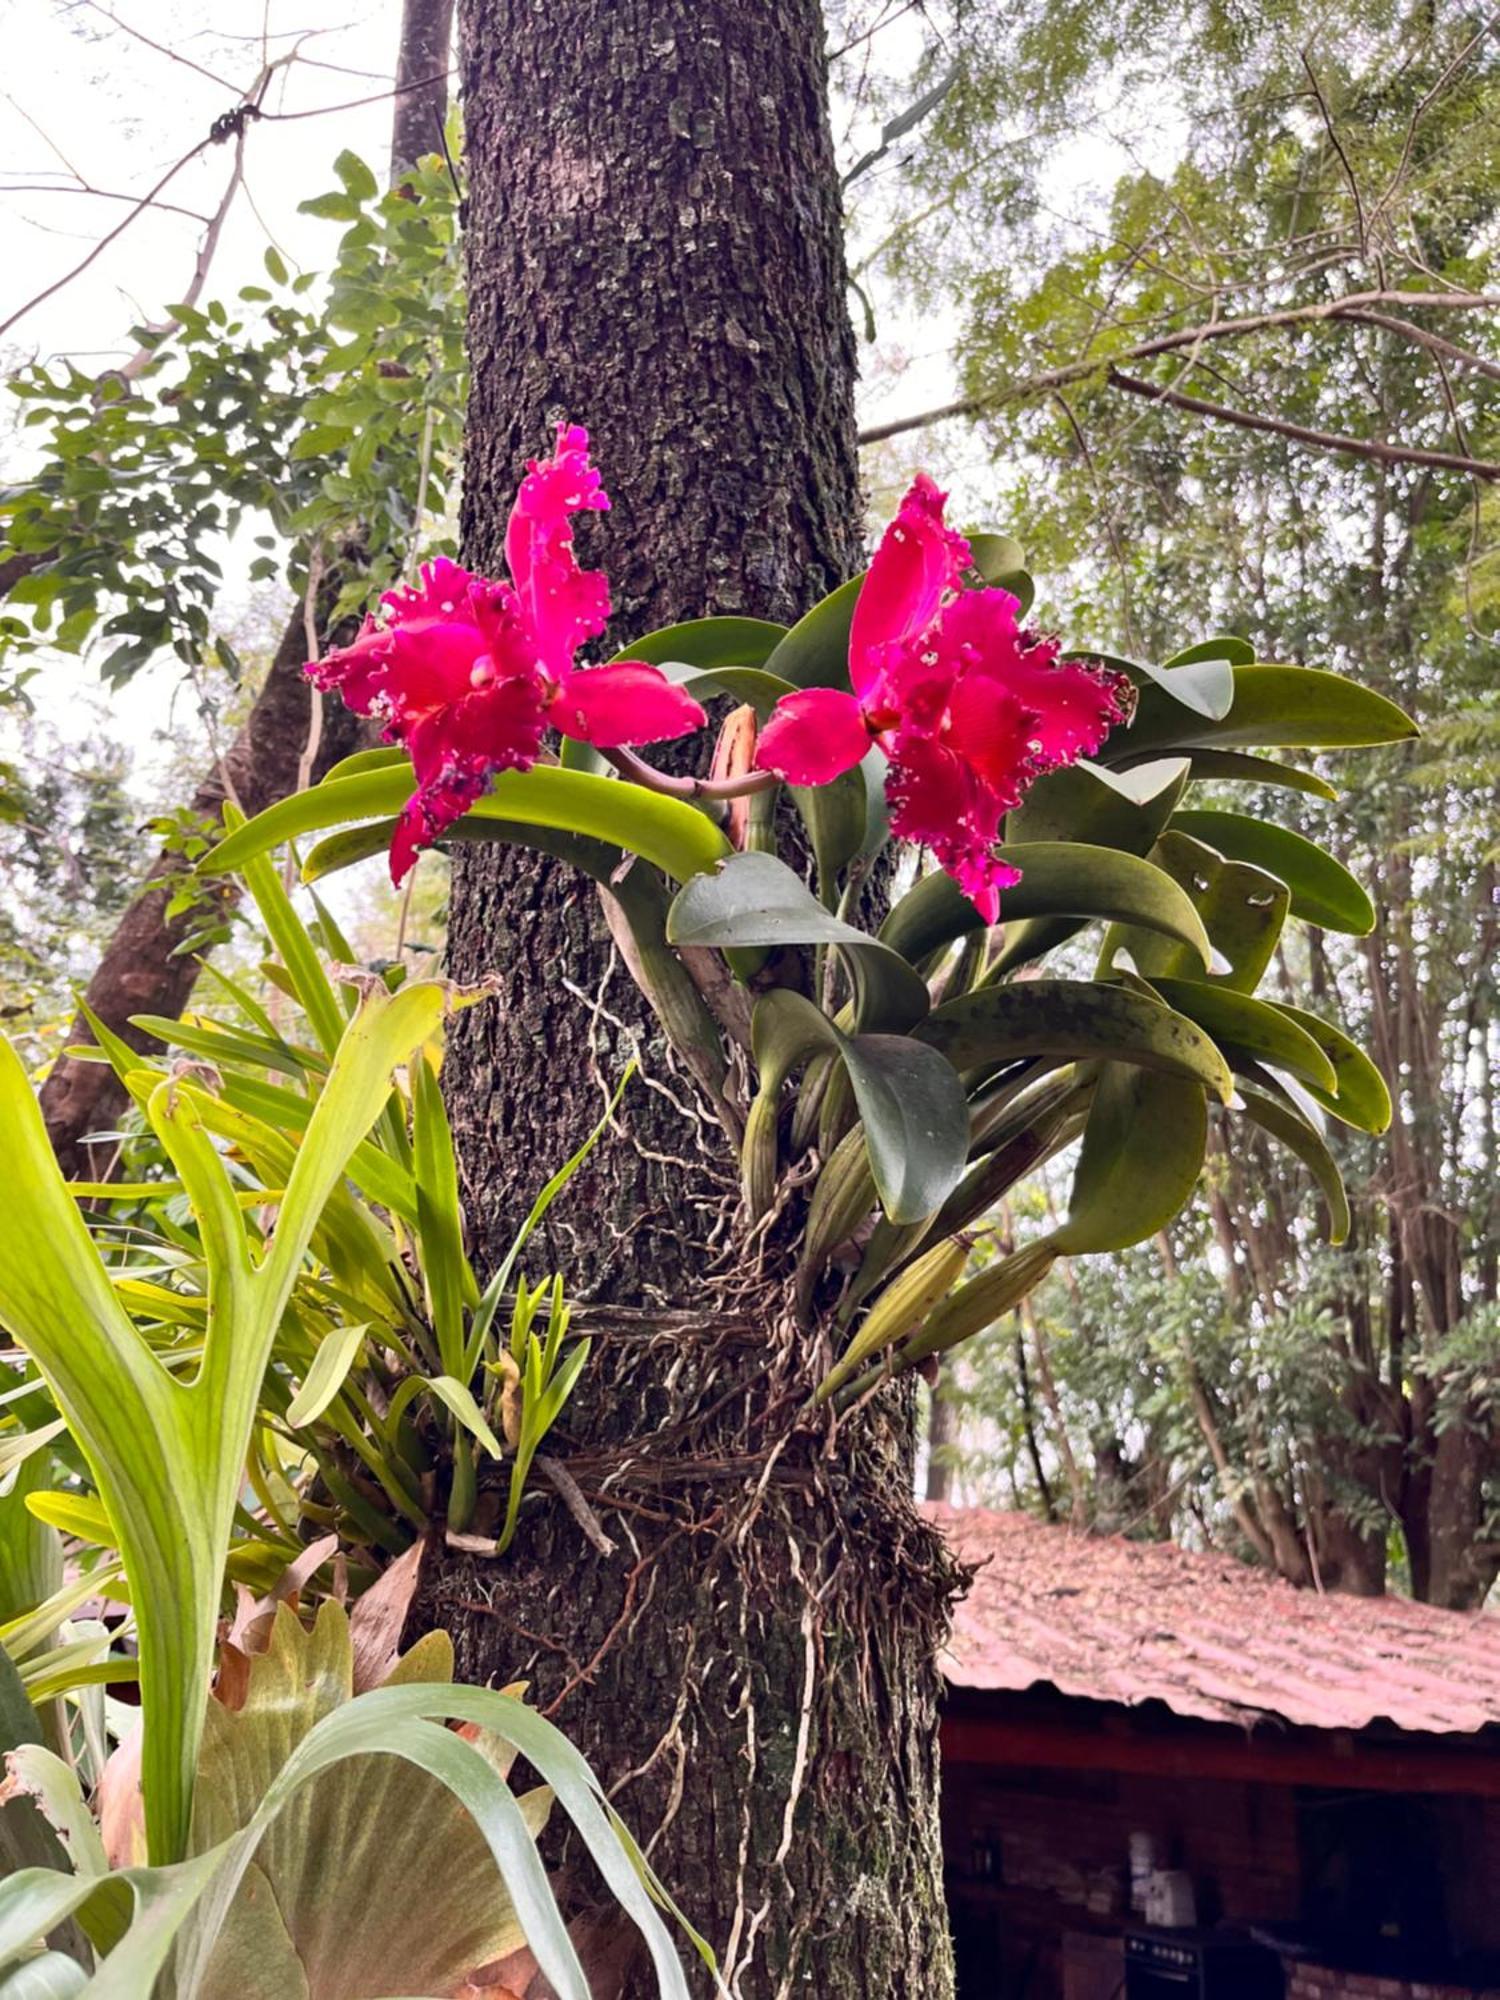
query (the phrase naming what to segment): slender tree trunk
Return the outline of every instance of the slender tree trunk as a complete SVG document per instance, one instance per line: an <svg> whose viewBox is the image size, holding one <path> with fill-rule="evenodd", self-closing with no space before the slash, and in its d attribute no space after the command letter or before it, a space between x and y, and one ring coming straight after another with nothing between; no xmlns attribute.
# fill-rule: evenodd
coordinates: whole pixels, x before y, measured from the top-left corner
<svg viewBox="0 0 1500 2000"><path fill-rule="evenodd" d="M339 704L328 704L310 771L301 771L313 716L313 697L303 670L308 656L304 606L299 602L291 611L264 681L223 763L205 773L190 802L194 813L216 818L226 796L225 774L241 807L253 814L292 792L305 775L314 781L360 743L359 723ZM170 919L167 912L187 866L181 855L166 849L156 857L140 891L119 920L84 997L104 1025L133 1046L145 1048L151 1039L129 1026L131 1016L148 1013L175 1018L185 1008L196 984L200 961L196 954L176 955L197 921L191 914ZM390 171L393 182L423 154L437 149L447 103L454 0L405 0L397 65L397 94L393 101ZM40 1100L55 1153L69 1178L91 1178L106 1168L114 1152L112 1142L91 1143L91 1135L109 1132L126 1106L126 1094L110 1066L63 1057L56 1063L43 1087ZM0 597L29 570L50 559L45 555L0 563ZM333 604L340 581L331 571L322 579L320 602ZM73 1025L71 1041L85 1045L94 1039L82 1014Z"/></svg>
<svg viewBox="0 0 1500 2000"><path fill-rule="evenodd" d="M543 1179L577 1146L634 1044L646 1055L611 1139L561 1203L531 1276L554 1260L576 1292L609 1303L616 1331L600 1335L555 1447L599 1517L592 1535L544 1488L526 1508L519 1540L500 1563L448 1555L431 1569L421 1616L451 1629L466 1678L528 1677L536 1699L584 1748L743 2000L816 1993L826 2000L939 2000L952 1989L936 1830L936 1654L950 1580L946 1555L911 1507L911 1401L897 1397L829 1438L791 1429L816 1367L818 1337L795 1325L775 1248L752 1257L737 1239L735 1162L710 1111L659 1048L603 930L593 889L554 864L500 847L459 850L449 919L452 972L462 980L499 973L503 996L459 1017L446 1073L480 1259L493 1264ZM472 393L465 522L467 560L493 573L517 476L562 415L589 425L614 508L584 521L585 557L609 567L620 637L707 612L791 618L858 564L859 516L839 205L826 118L822 23L814 0L704 6L701 0L468 0L460 18L469 164ZM598 1970L596 1994L647 1995L647 1976Z"/></svg>
<svg viewBox="0 0 1500 2000"><path fill-rule="evenodd" d="M394 101L391 152L392 181L426 155L439 150L448 107L448 74L451 58L454 0L404 0Z"/></svg>
<svg viewBox="0 0 1500 2000"><path fill-rule="evenodd" d="M961 1442L962 1426L958 1405L944 1390L941 1374L932 1389L929 1407L925 1485L925 1497L930 1502L946 1502L953 1498L955 1484L955 1468L951 1451Z"/></svg>

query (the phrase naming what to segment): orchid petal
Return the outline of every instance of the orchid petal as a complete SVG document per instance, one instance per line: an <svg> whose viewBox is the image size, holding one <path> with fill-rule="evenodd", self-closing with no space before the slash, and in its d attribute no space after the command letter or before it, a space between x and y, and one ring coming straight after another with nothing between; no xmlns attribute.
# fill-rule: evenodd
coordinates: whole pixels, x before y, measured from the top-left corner
<svg viewBox="0 0 1500 2000"><path fill-rule="evenodd" d="M509 518L505 544L507 564L541 664L552 679L560 681L571 667L580 644L604 631L611 610L607 581L602 573L582 570L575 556L571 515L580 511L603 511L609 506L598 472L588 460L588 433L580 426L559 425L553 457L529 462Z"/></svg>
<svg viewBox="0 0 1500 2000"><path fill-rule="evenodd" d="M668 680L656 667L638 662L623 662L603 667L570 672L562 680L548 707L548 721L565 734L603 749L650 744L686 735L705 725L705 711L685 690Z"/></svg>
<svg viewBox="0 0 1500 2000"><path fill-rule="evenodd" d="M768 770L796 785L826 784L860 763L870 746L871 730L855 697L837 690L817 688L788 693L778 702L760 734L756 750L756 767Z"/></svg>
<svg viewBox="0 0 1500 2000"><path fill-rule="evenodd" d="M945 495L926 474L918 474L878 547L855 605L850 635L850 672L854 691L863 698L871 693L879 676L882 649L895 642L917 638L932 625L946 596L955 589L970 560L969 546L961 536L944 526Z"/></svg>

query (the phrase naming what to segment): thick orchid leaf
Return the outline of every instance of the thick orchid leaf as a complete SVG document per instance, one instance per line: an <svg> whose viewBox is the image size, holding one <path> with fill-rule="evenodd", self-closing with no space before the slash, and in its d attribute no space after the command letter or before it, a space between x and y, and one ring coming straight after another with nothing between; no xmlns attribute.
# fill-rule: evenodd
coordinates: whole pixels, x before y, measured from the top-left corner
<svg viewBox="0 0 1500 2000"><path fill-rule="evenodd" d="M530 770L501 772L491 790L460 823L521 822L586 835L640 854L683 882L728 853L728 844L710 819L689 804L626 782L551 766L537 766ZM384 768L317 786L283 799L228 835L200 865L204 875L232 872L286 840L308 833L398 814L412 790L410 766Z"/></svg>
<svg viewBox="0 0 1500 2000"><path fill-rule="evenodd" d="M1275 760L1238 751L1195 748L1186 753L1189 781L1212 781L1253 783L1294 791L1331 801L1339 797L1338 789L1316 773ZM1157 760L1155 752L1146 752L1148 761L1139 765L1123 757L1116 762L1116 771L1127 775L1139 769L1149 768Z"/></svg>
<svg viewBox="0 0 1500 2000"><path fill-rule="evenodd" d="M787 1076L810 1055L828 1050L842 1061L853 1090L875 1187L887 1215L895 1222L917 1221L937 1210L963 1174L968 1145L969 1119L962 1086L952 1066L933 1050L903 1035L845 1035L806 997L777 988L757 1002L752 1025L754 1055L761 1075L761 1104L769 1104L773 1120L775 1099Z"/></svg>
<svg viewBox="0 0 1500 2000"><path fill-rule="evenodd" d="M1290 914L1321 927L1360 936L1367 935L1375 925L1375 910L1365 889L1334 857L1305 836L1277 824L1226 811L1190 810L1176 812L1170 826L1212 847L1227 858L1246 862L1286 882L1291 892Z"/></svg>
<svg viewBox="0 0 1500 2000"><path fill-rule="evenodd" d="M1240 1095L1245 1115L1289 1149L1307 1166L1323 1195L1328 1211L1328 1239L1335 1247L1347 1240L1351 1219L1347 1194L1340 1169L1321 1134L1286 1101L1250 1087L1241 1081Z"/></svg>
<svg viewBox="0 0 1500 2000"><path fill-rule="evenodd" d="M1145 857L1181 796L1182 783L1168 784L1143 801L1110 784L1093 766L1073 765L1045 775L1033 785L1022 806L1007 817L1005 828L1007 847L1054 842L1086 845ZM1058 917L1011 921L1007 913L1004 935L992 976L1000 978L1019 965L1039 959L1082 929L1086 919ZM1017 855L1014 864L1025 868L1024 856Z"/></svg>
<svg viewBox="0 0 1500 2000"><path fill-rule="evenodd" d="M1363 686L1324 670L1272 664L1252 664L1234 668L1234 703L1219 721L1194 715L1159 686L1142 688L1133 723L1114 732L1100 755L1100 762L1138 761L1145 751L1158 755L1167 750L1311 748L1365 747L1405 740L1418 733L1416 724L1396 705Z"/></svg>
<svg viewBox="0 0 1500 2000"><path fill-rule="evenodd" d="M1276 1068L1288 1070L1310 1084L1333 1092L1338 1084L1333 1065L1321 1045L1280 1008L1240 992L1223 983L1159 977L1150 982L1168 1005L1197 1022L1226 1050L1232 1046Z"/></svg>
<svg viewBox="0 0 1500 2000"><path fill-rule="evenodd" d="M1235 655L1253 656L1253 650L1243 641L1225 639L1189 649L1158 665L1090 648L1070 653L1067 657L1103 665L1127 676L1139 691L1154 687L1173 702L1209 723L1221 720L1233 702Z"/></svg>
<svg viewBox="0 0 1500 2000"><path fill-rule="evenodd" d="M856 1024L862 1029L903 1031L924 1014L930 1001L925 983L899 952L831 914L788 866L772 855L753 851L731 855L715 871L697 876L680 890L667 917L667 938L673 945L728 948L824 945L840 949L856 991Z"/></svg>
<svg viewBox="0 0 1500 2000"><path fill-rule="evenodd" d="M1148 927L1190 948L1207 968L1212 955L1208 935L1191 899L1171 877L1148 861L1117 849L1064 842L1034 842L999 849L1003 858L1022 870L1021 882L1003 892L1003 914L1006 922L1059 917L1114 920ZM913 962L968 931L982 927L982 919L945 873L933 872L907 893L881 928L880 938Z"/></svg>
<svg viewBox="0 0 1500 2000"><path fill-rule="evenodd" d="M1038 979L975 991L936 1008L914 1032L918 1039L940 1050L959 1072L989 1069L998 1064L1041 1057L1119 1061L1188 1078L1228 1103L1235 1087L1228 1067L1211 1038L1182 1014L1121 986L1092 981Z"/></svg>
<svg viewBox="0 0 1500 2000"><path fill-rule="evenodd" d="M864 579L862 574L843 583L796 622L762 663L768 671L799 688L849 686L849 644L854 610Z"/></svg>
<svg viewBox="0 0 1500 2000"><path fill-rule="evenodd" d="M690 621L658 630L628 643L614 658L615 662L638 661L661 666L681 662L693 670L709 672L724 668L764 669L787 634L787 627L768 621L742 616L719 616Z"/></svg>
<svg viewBox="0 0 1500 2000"><path fill-rule="evenodd" d="M1201 1170L1207 1138L1207 1105L1202 1085L1181 1075L1155 1072L1138 1066L1113 1063L1104 1066L1097 1083L1074 1176L1067 1219L1047 1240L1063 1256L1121 1250L1155 1235L1173 1219L1189 1199Z"/></svg>
<svg viewBox="0 0 1500 2000"><path fill-rule="evenodd" d="M789 787L790 795L806 828L812 845L817 880L824 904L831 908L836 903L838 878L850 862L864 851L868 828L869 784L863 762L826 784L813 787Z"/></svg>
<svg viewBox="0 0 1500 2000"><path fill-rule="evenodd" d="M1152 848L1151 862L1173 878L1196 905L1216 954L1211 975L1239 991L1254 992L1272 957L1290 907L1290 891L1282 881L1247 863L1226 860L1215 850L1181 832L1168 829ZM1196 977L1201 970L1181 946L1136 925L1113 925L1106 934L1101 950L1100 967L1110 970L1123 950L1135 971L1146 977Z"/></svg>
<svg viewBox="0 0 1500 2000"><path fill-rule="evenodd" d="M709 672L687 662L675 661L662 664L662 673L700 701L723 697L753 707L762 720L784 695L794 691L791 684L768 672L764 668L726 665Z"/></svg>
<svg viewBox="0 0 1500 2000"><path fill-rule="evenodd" d="M392 744L359 750L340 760L325 773L322 782L337 782L346 778L410 765L410 755L404 745Z"/></svg>
<svg viewBox="0 0 1500 2000"><path fill-rule="evenodd" d="M1341 1121L1376 1136L1388 1130L1393 1112L1388 1086L1373 1062L1345 1032L1315 1015L1287 1003L1276 1003L1278 1010L1319 1044L1336 1072L1337 1089L1331 1093L1309 1083L1308 1093L1319 1105Z"/></svg>

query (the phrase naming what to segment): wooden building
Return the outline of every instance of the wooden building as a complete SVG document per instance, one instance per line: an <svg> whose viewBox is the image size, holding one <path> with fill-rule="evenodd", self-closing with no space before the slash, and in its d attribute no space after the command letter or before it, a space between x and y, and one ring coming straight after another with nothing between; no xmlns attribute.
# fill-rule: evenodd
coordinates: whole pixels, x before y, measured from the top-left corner
<svg viewBox="0 0 1500 2000"><path fill-rule="evenodd" d="M943 1729L945 1851L963 2000L1227 2000L1284 1992L1290 2000L1435 2000L1500 1993L1500 1616L1301 1591L1233 1560L1158 1544L1082 1536L1021 1514L930 1507L975 1579L955 1618ZM1154 1896L1154 1925L1132 1906L1132 1892Z"/></svg>

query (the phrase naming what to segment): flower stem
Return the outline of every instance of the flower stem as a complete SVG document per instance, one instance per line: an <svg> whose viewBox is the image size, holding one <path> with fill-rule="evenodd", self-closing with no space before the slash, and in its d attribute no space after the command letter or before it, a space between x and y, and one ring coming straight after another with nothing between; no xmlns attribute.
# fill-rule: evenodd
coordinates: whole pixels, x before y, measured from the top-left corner
<svg viewBox="0 0 1500 2000"><path fill-rule="evenodd" d="M644 787L672 797L714 801L726 801L767 791L780 782L775 773L763 770L754 770L723 779L708 779L691 776L680 777L661 771L628 748L604 750L603 755L623 776Z"/></svg>

